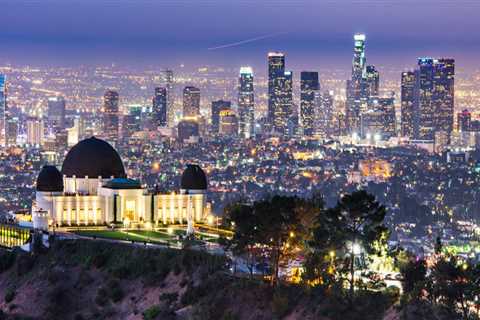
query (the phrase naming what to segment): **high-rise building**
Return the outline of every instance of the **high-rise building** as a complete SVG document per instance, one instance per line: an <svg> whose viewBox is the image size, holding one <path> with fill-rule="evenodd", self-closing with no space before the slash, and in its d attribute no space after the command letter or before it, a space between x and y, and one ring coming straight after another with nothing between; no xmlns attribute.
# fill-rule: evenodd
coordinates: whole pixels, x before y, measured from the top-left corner
<svg viewBox="0 0 480 320"><path fill-rule="evenodd" d="M212 133L217 134L219 133L220 117L220 113L223 111L231 110L231 102L229 101L220 100L216 101L212 101L211 117Z"/></svg>
<svg viewBox="0 0 480 320"><path fill-rule="evenodd" d="M414 135L414 123L413 119L414 107L415 96L416 80L416 73L412 71L402 72L401 79L401 135L403 136L412 138Z"/></svg>
<svg viewBox="0 0 480 320"><path fill-rule="evenodd" d="M155 94L153 98L152 109L152 113L153 123L155 127L166 127L168 124L167 109L168 111L168 101L167 103L168 95L166 87L156 87L155 90Z"/></svg>
<svg viewBox="0 0 480 320"><path fill-rule="evenodd" d="M200 115L200 89L197 88L192 86L188 86L184 88L183 93L183 117L196 117Z"/></svg>
<svg viewBox="0 0 480 320"><path fill-rule="evenodd" d="M195 118L183 118L178 124L178 139L182 142L187 142L187 140L198 139L200 135L199 123L198 122Z"/></svg>
<svg viewBox="0 0 480 320"><path fill-rule="evenodd" d="M47 103L48 106L47 111L47 120L49 124L54 130L56 132L65 129L66 109L66 104L65 100L63 96L56 96L52 97L49 97Z"/></svg>
<svg viewBox="0 0 480 320"><path fill-rule="evenodd" d="M103 121L103 135L107 141L113 144L118 143L119 133L119 94L115 91L111 90L107 90L104 95Z"/></svg>
<svg viewBox="0 0 480 320"><path fill-rule="evenodd" d="M352 64L352 79L347 81L346 92L347 99L346 104L346 125L348 133L358 133L359 127L360 115L362 111L362 94L364 86L364 81L366 74L366 65L365 46L366 36L363 34L354 34L354 54Z"/></svg>
<svg viewBox="0 0 480 320"><path fill-rule="evenodd" d="M321 94L317 94L315 106L315 134L319 135L325 138L330 137L335 134L333 119L333 92L325 92Z"/></svg>
<svg viewBox="0 0 480 320"><path fill-rule="evenodd" d="M30 118L32 119L28 119L26 124L27 128L27 143L30 145L40 146L43 145L44 137L44 123L42 119L34 118Z"/></svg>
<svg viewBox="0 0 480 320"><path fill-rule="evenodd" d="M235 113L231 110L222 110L219 115L220 116L219 133L221 135L232 137L237 136L238 134L238 119Z"/></svg>
<svg viewBox="0 0 480 320"><path fill-rule="evenodd" d="M434 140L436 134L443 131L447 137L453 132L454 117L454 59L444 59L420 58L418 61L418 66L415 92L414 115L414 135L416 139L427 140Z"/></svg>
<svg viewBox="0 0 480 320"><path fill-rule="evenodd" d="M283 118L283 114L281 104L281 98L283 94L283 90L285 79L285 55L280 52L269 52L268 55L268 108L267 121L272 129L276 129L276 122L279 123L279 118Z"/></svg>
<svg viewBox="0 0 480 320"><path fill-rule="evenodd" d="M2 145L6 145L6 119L7 103L6 98L7 100L6 89L6 75L2 74L0 74L0 138L0 142Z"/></svg>
<svg viewBox="0 0 480 320"><path fill-rule="evenodd" d="M303 134L307 136L312 136L315 132L315 108L316 98L320 89L319 81L318 72L313 72L305 71L301 72L300 87L301 92L300 95L300 114L301 122L303 130Z"/></svg>
<svg viewBox="0 0 480 320"><path fill-rule="evenodd" d="M466 109L461 112L457 114L457 130L461 132L466 132L471 131L471 112L468 112L470 111Z"/></svg>
<svg viewBox="0 0 480 320"><path fill-rule="evenodd" d="M241 137L245 138L249 138L254 135L255 123L254 95L253 73L252 68L248 67L241 67L240 70L238 100L239 124L239 129Z"/></svg>
<svg viewBox="0 0 480 320"><path fill-rule="evenodd" d="M396 137L395 99L392 97L384 98L373 97L369 100L370 109L361 114L361 137L368 139L373 139L377 141L382 140L387 140L392 137Z"/></svg>
<svg viewBox="0 0 480 320"><path fill-rule="evenodd" d="M166 90L166 96L167 106L166 110L167 118L167 125L172 128L175 123L175 116L176 112L175 107L174 81L174 75L172 70L167 69L161 72L162 76L162 85Z"/></svg>
<svg viewBox="0 0 480 320"><path fill-rule="evenodd" d="M370 65L366 67L365 77L363 83L363 90L362 94L363 98L368 99L371 97L374 97L379 96L379 90L380 78L378 70L372 65Z"/></svg>

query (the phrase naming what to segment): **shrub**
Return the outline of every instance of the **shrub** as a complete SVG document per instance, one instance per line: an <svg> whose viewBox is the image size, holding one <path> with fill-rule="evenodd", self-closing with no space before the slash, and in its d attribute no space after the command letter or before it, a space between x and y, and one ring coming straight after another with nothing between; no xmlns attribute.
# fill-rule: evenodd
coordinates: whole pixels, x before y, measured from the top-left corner
<svg viewBox="0 0 480 320"><path fill-rule="evenodd" d="M6 292L4 297L4 301L7 303L9 303L13 301L15 297L16 293L14 289L12 288L8 288Z"/></svg>
<svg viewBox="0 0 480 320"><path fill-rule="evenodd" d="M124 296L124 293L121 287L119 282L116 280L110 280L107 285L107 288L108 294L110 298L114 303L118 302L122 300Z"/></svg>
<svg viewBox="0 0 480 320"><path fill-rule="evenodd" d="M178 297L178 293L176 292L172 292L174 293L164 293L160 295L159 299L160 301L164 301L169 305L177 301Z"/></svg>
<svg viewBox="0 0 480 320"><path fill-rule="evenodd" d="M34 265L35 261L35 257L31 255L25 254L20 254L17 260L17 274L18 276L22 276L30 272Z"/></svg>
<svg viewBox="0 0 480 320"><path fill-rule="evenodd" d="M10 269L13 265L15 261L16 257L16 253L11 251L1 250L0 251L0 273L4 272Z"/></svg>
<svg viewBox="0 0 480 320"><path fill-rule="evenodd" d="M277 292L274 293L271 304L272 311L277 317L281 318L286 315L289 310L289 301L288 296L281 293L277 291Z"/></svg>
<svg viewBox="0 0 480 320"><path fill-rule="evenodd" d="M162 311L160 307L161 306L155 305L147 309L143 312L143 319L146 320L155 320L162 312Z"/></svg>
<svg viewBox="0 0 480 320"><path fill-rule="evenodd" d="M97 290L97 294L95 298L95 303L100 306L105 306L108 302L108 295L106 290L102 287Z"/></svg>

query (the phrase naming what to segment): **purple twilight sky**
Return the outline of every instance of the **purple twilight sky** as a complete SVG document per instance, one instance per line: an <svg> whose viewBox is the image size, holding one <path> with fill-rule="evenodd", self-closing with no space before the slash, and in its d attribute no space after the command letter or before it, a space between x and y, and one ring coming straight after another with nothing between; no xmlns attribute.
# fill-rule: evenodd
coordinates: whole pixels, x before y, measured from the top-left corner
<svg viewBox="0 0 480 320"><path fill-rule="evenodd" d="M414 65L416 56L454 56L461 67L479 68L478 57L480 50L480 0L252 0L1 0L0 62L41 64L100 63L115 62L136 65L166 65L184 63L193 67L213 63L234 67L244 64L263 67L266 51L281 50L287 53L291 68L348 68L351 57L353 32L367 33L367 54L370 62L386 67L404 67Z"/></svg>

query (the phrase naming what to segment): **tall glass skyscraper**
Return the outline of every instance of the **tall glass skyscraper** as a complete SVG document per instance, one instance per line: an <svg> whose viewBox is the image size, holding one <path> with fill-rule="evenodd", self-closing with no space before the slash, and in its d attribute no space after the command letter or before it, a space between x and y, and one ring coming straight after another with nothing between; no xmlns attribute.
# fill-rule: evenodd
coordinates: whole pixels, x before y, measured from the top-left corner
<svg viewBox="0 0 480 320"><path fill-rule="evenodd" d="M175 116L176 112L175 107L174 81L174 75L172 70L167 69L161 72L162 82L161 86L166 89L166 100L167 108L166 106L167 122L168 127L174 127L175 123Z"/></svg>
<svg viewBox="0 0 480 320"><path fill-rule="evenodd" d="M239 82L238 99L239 123L239 129L241 137L246 138L251 138L254 134L255 119L254 96L253 72L251 67L241 67L240 70Z"/></svg>
<svg viewBox="0 0 480 320"><path fill-rule="evenodd" d="M285 71L285 55L280 52L269 52L268 55L268 110L267 121L273 130L276 126L276 121L275 119L279 117L281 113L281 100Z"/></svg>
<svg viewBox="0 0 480 320"><path fill-rule="evenodd" d="M352 133L357 132L358 134L360 117L362 107L361 106L362 90L364 87L364 81L366 74L366 65L365 46L366 36L363 34L354 34L354 54L352 64L352 75L351 79L347 81L347 85L346 90L347 94L346 109L346 125L348 133Z"/></svg>
<svg viewBox="0 0 480 320"><path fill-rule="evenodd" d="M214 134L218 134L219 132L220 118L220 113L223 111L231 111L231 102L229 101L219 100L217 101L213 101L212 103L211 118L212 127L212 131Z"/></svg>
<svg viewBox="0 0 480 320"><path fill-rule="evenodd" d="M403 136L412 138L414 134L413 112L415 95L416 79L416 73L412 71L407 72L402 72L401 79L401 135Z"/></svg>
<svg viewBox="0 0 480 320"><path fill-rule="evenodd" d="M301 72L300 87L301 92L300 95L300 114L301 122L303 130L303 134L307 136L312 136L315 132L315 108L316 98L320 89L319 81L318 72L313 72L305 71Z"/></svg>
<svg viewBox="0 0 480 320"><path fill-rule="evenodd" d="M115 91L111 90L107 90L104 95L103 121L103 135L107 141L115 145L118 143L119 135L119 94Z"/></svg>
<svg viewBox="0 0 480 320"><path fill-rule="evenodd" d="M155 88L155 93L153 99L152 106L152 110L153 122L155 127L166 127L168 124L167 113L168 105L167 101L168 97L167 90L164 86Z"/></svg>
<svg viewBox="0 0 480 320"><path fill-rule="evenodd" d="M436 134L450 135L453 129L454 117L454 84L455 64L454 59L444 59L420 58L418 61L418 66L415 92L414 115L414 135L416 139L427 140L434 140Z"/></svg>
<svg viewBox="0 0 480 320"><path fill-rule="evenodd" d="M200 89L197 88L192 86L188 86L184 88L183 93L183 117L196 117L200 116Z"/></svg>
<svg viewBox="0 0 480 320"><path fill-rule="evenodd" d="M56 96L48 98L48 103L47 118L48 122L53 128L55 132L65 129L66 103L64 97L60 96Z"/></svg>

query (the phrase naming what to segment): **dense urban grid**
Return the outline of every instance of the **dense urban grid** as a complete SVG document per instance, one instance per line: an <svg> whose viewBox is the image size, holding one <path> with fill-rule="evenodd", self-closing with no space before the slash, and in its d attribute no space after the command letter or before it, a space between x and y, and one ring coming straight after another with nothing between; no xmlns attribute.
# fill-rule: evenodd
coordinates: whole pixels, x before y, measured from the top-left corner
<svg viewBox="0 0 480 320"><path fill-rule="evenodd" d="M169 70L124 70L118 67L39 68L6 66L1 68L0 89L2 197L0 204L1 211L11 214L30 211L37 174L44 164L60 165L68 149L82 139L92 136L101 137L116 147L124 160L128 176L137 177L148 189L169 192L179 186L178 177L186 163L197 163L208 173L209 183L208 195L214 215L221 215L225 206L237 200L256 201L269 194L293 194L305 197L322 191L327 205L334 206L338 195L365 187L390 209L388 218L394 237L414 250L433 250L432 238L437 237L463 245L476 238L478 217L478 155L476 151L480 121L475 119L478 97L473 94L472 85L466 79L457 81L455 92L455 61L451 58L420 58L412 70L399 73L400 86L392 81L381 83L379 69L366 63L366 35L356 33L351 78L345 82L341 79L325 78L316 71L303 71L296 75L286 69L286 55L280 51L267 54L267 79L256 77L251 67L241 67L236 77L231 71L213 67L203 67L193 73Z"/></svg>

